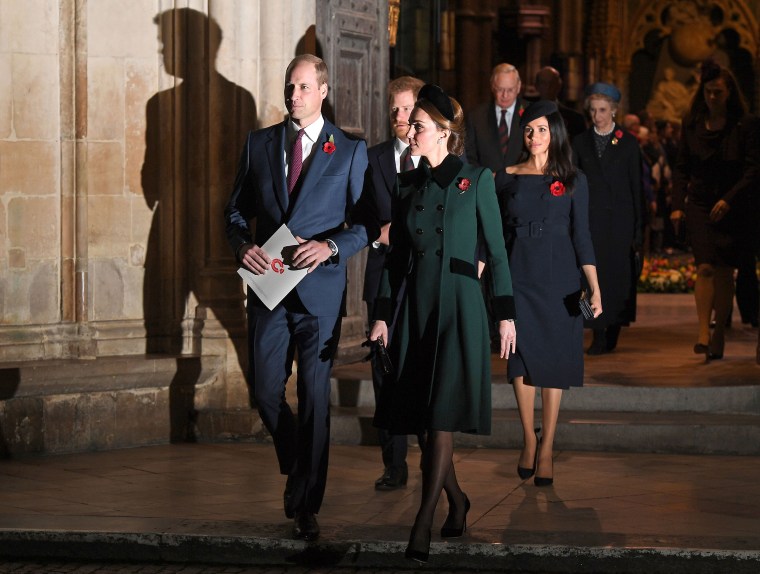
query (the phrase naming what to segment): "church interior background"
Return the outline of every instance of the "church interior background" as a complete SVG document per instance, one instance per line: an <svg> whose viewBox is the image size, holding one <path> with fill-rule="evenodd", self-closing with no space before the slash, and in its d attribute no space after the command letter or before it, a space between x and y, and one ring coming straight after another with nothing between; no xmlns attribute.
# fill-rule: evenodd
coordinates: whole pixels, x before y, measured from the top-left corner
<svg viewBox="0 0 760 574"><path fill-rule="evenodd" d="M760 111L760 0L292 0L284 3L256 0L5 0L0 5L0 214L0 454L103 448L188 439L193 431L189 414L200 410L226 412L247 408L244 294L224 237L222 214L246 131L278 122L283 118L282 79L287 64L297 52L317 52L331 69L331 93L326 111L345 129L367 138L370 145L388 137L385 89L390 78L407 73L441 85L469 109L489 98L489 74L495 63L508 62L519 67L525 96L535 96L532 78L544 64L558 68L564 81L561 99L580 110L584 86L593 81L612 82L622 89L622 109L677 122L695 92L697 64L709 56L732 68L754 112ZM360 296L363 259L357 256L349 269L348 307L339 361L359 359L366 320ZM220 414L207 422L218 430L234 424L234 415Z"/></svg>

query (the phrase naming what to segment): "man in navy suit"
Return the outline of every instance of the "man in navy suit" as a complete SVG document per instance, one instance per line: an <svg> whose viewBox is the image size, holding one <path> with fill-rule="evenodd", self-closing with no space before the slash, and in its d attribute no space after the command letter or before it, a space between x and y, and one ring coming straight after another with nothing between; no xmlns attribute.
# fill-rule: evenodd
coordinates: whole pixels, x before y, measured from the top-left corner
<svg viewBox="0 0 760 574"><path fill-rule="evenodd" d="M325 492L328 459L330 415L329 411L330 373L340 333L340 319L346 283L346 260L367 245L368 237L366 226L350 219L361 194L367 164L366 143L343 132L321 116L321 106L328 93L328 72L324 61L308 53L293 59L285 73L285 103L290 116L283 122L248 134L232 195L225 210L227 238L239 262L255 274L271 273L271 256L261 247L284 222L300 243L293 253L292 265L310 270L304 279L270 312L249 288L248 296L250 376L261 418L272 435L281 473L288 476L284 496L285 516L295 519L294 537L312 541L320 534L316 518ZM285 399L285 384L290 374L294 349L298 354L297 384L298 410L297 419Z"/></svg>
<svg viewBox="0 0 760 574"><path fill-rule="evenodd" d="M375 298L377 294L386 254L388 249L388 233L391 217L391 197L398 173L417 165L419 157L411 157L407 135L409 128L409 117L415 105L418 92L423 85L421 80L408 76L402 76L391 81L388 87L388 99L390 124L394 137L368 149L369 167L366 178L365 189L370 191L374 196L378 219L382 225L380 237L370 246L366 265L363 298L367 305L368 317L372 322ZM382 450L384 473L374 482L377 490L393 490L403 487L408 480L407 451L407 435L392 435L383 429L378 429L378 436ZM377 403L383 379L383 373L377 357L373 357L372 366L373 387Z"/></svg>
<svg viewBox="0 0 760 574"><path fill-rule="evenodd" d="M520 118L524 105L520 96L521 82L518 70L512 64L502 63L493 68L490 81L493 99L481 105L465 115L466 129L465 149L468 162L477 166L486 167L495 173L516 163L522 151L523 139L520 127Z"/></svg>

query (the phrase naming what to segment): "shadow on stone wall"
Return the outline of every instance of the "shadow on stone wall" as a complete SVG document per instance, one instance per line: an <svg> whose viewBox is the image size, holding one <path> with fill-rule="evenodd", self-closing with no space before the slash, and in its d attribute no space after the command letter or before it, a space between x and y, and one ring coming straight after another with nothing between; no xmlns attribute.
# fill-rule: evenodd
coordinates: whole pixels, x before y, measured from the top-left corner
<svg viewBox="0 0 760 574"><path fill-rule="evenodd" d="M156 93L146 104L146 150L141 176L145 201L153 213L146 254L143 298L147 353L177 354L188 351L188 340L208 344L205 330L203 340L198 335L210 310L234 345L241 371L246 374L247 362L244 296L235 272L235 264L224 237L223 208L230 193L245 135L256 126L256 104L250 92L230 81L216 70L216 56L222 40L222 30L215 20L196 10L182 8L163 11L155 17L165 70L177 80L172 88ZM172 385L172 440L186 436L185 423L194 416L192 396L188 400L188 389L194 389L200 369L178 361L177 375ZM223 344L224 333L212 333L215 344ZM201 351L196 343L191 350L194 355ZM185 409L187 417L182 417L177 409Z"/></svg>
<svg viewBox="0 0 760 574"><path fill-rule="evenodd" d="M20 372L18 368L6 368L0 370L0 401L7 401L15 396L20 383ZM9 429L4 429L4 422L10 421L11 417L3 416L0 419L0 458L9 458L11 450L6 442L5 434ZM4 409L9 407L7 402L2 405Z"/></svg>

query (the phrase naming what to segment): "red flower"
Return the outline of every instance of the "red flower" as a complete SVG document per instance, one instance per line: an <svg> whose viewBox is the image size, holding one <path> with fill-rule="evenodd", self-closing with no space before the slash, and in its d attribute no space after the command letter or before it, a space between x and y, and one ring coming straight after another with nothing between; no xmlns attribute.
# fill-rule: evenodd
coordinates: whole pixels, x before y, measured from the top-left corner
<svg viewBox="0 0 760 574"><path fill-rule="evenodd" d="M523 115L525 110L524 107L521 106L518 111L519 116L522 117Z"/></svg>
<svg viewBox="0 0 760 574"><path fill-rule="evenodd" d="M565 194L565 186L561 181L557 180L552 182L550 186L550 191L553 196L561 196Z"/></svg>
<svg viewBox="0 0 760 574"><path fill-rule="evenodd" d="M467 178L460 178L459 183L458 181L457 187L464 192L468 190L471 184L471 181Z"/></svg>
<svg viewBox="0 0 760 574"><path fill-rule="evenodd" d="M323 144L322 149L324 152L330 155L335 151L336 147L334 143L334 139L333 135L330 135L328 141Z"/></svg>
<svg viewBox="0 0 760 574"><path fill-rule="evenodd" d="M624 135L622 130L619 129L615 131L615 137L619 139L621 139L623 136Z"/></svg>

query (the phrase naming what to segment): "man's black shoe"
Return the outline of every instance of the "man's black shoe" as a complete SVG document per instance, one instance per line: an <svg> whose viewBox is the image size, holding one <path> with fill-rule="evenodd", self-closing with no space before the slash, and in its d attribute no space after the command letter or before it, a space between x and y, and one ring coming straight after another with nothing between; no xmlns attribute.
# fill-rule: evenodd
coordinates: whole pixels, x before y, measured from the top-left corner
<svg viewBox="0 0 760 574"><path fill-rule="evenodd" d="M384 470L383 474L375 481L375 487L379 486L386 480L390 477L390 467L386 467Z"/></svg>
<svg viewBox="0 0 760 574"><path fill-rule="evenodd" d="M317 539L320 533L320 529L315 515L310 512L302 511L297 514L294 523L293 534L296 539L302 539L307 541L311 541Z"/></svg>
<svg viewBox="0 0 760 574"><path fill-rule="evenodd" d="M408 470L406 466L401 468L388 468L382 477L376 481L375 486L376 490L389 491L398 489L403 487L407 484L408 476Z"/></svg>

